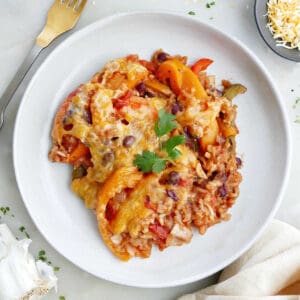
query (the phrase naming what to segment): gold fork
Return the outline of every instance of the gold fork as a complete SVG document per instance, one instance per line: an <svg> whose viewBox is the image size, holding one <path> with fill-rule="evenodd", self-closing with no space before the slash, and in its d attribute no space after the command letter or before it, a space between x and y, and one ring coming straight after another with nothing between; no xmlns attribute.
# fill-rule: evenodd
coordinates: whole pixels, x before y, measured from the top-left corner
<svg viewBox="0 0 300 300"><path fill-rule="evenodd" d="M47 47L54 39L63 33L73 28L77 22L86 4L87 0L56 0L48 12L47 21L45 26L42 31L36 39L36 42L13 78L5 90L0 99L0 131L4 122L4 116L6 108L10 101L13 95L33 63L36 59L43 48Z"/></svg>

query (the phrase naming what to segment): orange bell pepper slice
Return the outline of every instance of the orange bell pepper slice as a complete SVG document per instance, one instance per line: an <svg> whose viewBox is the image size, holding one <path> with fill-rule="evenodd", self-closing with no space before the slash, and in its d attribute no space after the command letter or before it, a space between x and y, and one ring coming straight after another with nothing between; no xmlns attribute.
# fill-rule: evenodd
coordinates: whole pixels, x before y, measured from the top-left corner
<svg viewBox="0 0 300 300"><path fill-rule="evenodd" d="M109 220L106 219L106 208L110 199L114 197L118 193L127 188L133 188L143 177L142 173L139 172L136 167L122 167L114 172L105 182L103 186L98 190L97 198L98 198L96 213L97 213L98 227L104 242L111 251L121 260L126 261L131 258L130 254L124 249L119 248L112 242L111 238L113 234L110 229L110 225Z"/></svg>
<svg viewBox="0 0 300 300"><path fill-rule="evenodd" d="M185 91L185 93L192 94L196 97L196 98L201 100L206 98L207 94L204 88L197 77L187 66L183 74L182 87L182 91Z"/></svg>
<svg viewBox="0 0 300 300"><path fill-rule="evenodd" d="M207 95L203 87L198 78L191 69L178 60L174 59L175 60L168 60L161 64L158 69L157 73L157 77L162 83L169 84L174 93L178 96L179 95L186 96L186 93L193 94L196 98L200 99L204 99Z"/></svg>
<svg viewBox="0 0 300 300"><path fill-rule="evenodd" d="M166 61L160 65L157 71L157 77L159 80L165 84L169 84L171 88L176 95L178 95L181 93L182 81L182 73L185 67L182 63L177 60L168 60Z"/></svg>
<svg viewBox="0 0 300 300"><path fill-rule="evenodd" d="M75 149L71 152L67 159L67 162L73 164L80 159L81 159L90 155L90 151L88 147L87 147L81 142L79 142Z"/></svg>

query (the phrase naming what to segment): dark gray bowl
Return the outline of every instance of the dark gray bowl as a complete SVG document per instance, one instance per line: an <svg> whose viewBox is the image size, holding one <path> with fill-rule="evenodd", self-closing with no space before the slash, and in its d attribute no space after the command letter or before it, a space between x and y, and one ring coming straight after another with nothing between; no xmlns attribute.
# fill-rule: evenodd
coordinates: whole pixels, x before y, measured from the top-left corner
<svg viewBox="0 0 300 300"><path fill-rule="evenodd" d="M299 62L300 62L300 51L297 49L289 49L282 47L277 46L275 41L270 31L267 27L267 15L266 17L267 11L267 4L268 0L257 0L255 1L254 12L255 18L258 29L260 33L260 34L268 46L277 54L282 57L292 61Z"/></svg>

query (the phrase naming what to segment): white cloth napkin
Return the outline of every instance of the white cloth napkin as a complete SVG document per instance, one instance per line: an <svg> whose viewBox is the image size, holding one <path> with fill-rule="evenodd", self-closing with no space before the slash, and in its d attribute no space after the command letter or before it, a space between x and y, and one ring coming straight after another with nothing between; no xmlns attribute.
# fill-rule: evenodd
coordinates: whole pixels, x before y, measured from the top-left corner
<svg viewBox="0 0 300 300"><path fill-rule="evenodd" d="M201 290L193 294L184 295L178 300L276 300L300 300L300 231L293 227L281 221L274 220L257 243L240 258L224 270L221 275L217 284Z"/></svg>

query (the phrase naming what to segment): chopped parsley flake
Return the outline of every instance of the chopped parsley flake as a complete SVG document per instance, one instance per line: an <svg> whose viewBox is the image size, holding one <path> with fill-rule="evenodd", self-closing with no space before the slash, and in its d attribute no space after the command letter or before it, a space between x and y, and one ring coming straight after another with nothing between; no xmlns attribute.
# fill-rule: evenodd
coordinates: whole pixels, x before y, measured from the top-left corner
<svg viewBox="0 0 300 300"><path fill-rule="evenodd" d="M8 207L1 207L0 210L3 214L3 215L7 215L5 214L10 211L10 208Z"/></svg>
<svg viewBox="0 0 300 300"><path fill-rule="evenodd" d="M22 227L19 227L19 231L25 234L25 235L29 240L30 236L26 230L24 226L20 226Z"/></svg>
<svg viewBox="0 0 300 300"><path fill-rule="evenodd" d="M193 11L189 11L188 14L190 15L194 15L197 14Z"/></svg>
<svg viewBox="0 0 300 300"><path fill-rule="evenodd" d="M38 260L40 260L47 263L48 265L52 265L52 262L49 260L48 259L46 256L46 251L44 250L40 250L38 253ZM58 267L54 267L54 271L55 269L56 268Z"/></svg>
<svg viewBox="0 0 300 300"><path fill-rule="evenodd" d="M300 124L300 116L296 116L296 118L294 122L298 124Z"/></svg>
<svg viewBox="0 0 300 300"><path fill-rule="evenodd" d="M60 267L56 266L53 268L55 272L59 271L60 269Z"/></svg>
<svg viewBox="0 0 300 300"><path fill-rule="evenodd" d="M300 97L298 97L297 99L296 97L295 103L293 105L293 109L295 109L296 108L299 103L300 105Z"/></svg>
<svg viewBox="0 0 300 300"><path fill-rule="evenodd" d="M206 3L206 7L209 8L211 8L214 4L215 6L215 1L211 1L213 2Z"/></svg>
<svg viewBox="0 0 300 300"><path fill-rule="evenodd" d="M65 297L63 296L59 296L59 300L65 300Z"/></svg>
<svg viewBox="0 0 300 300"><path fill-rule="evenodd" d="M44 262L47 260L46 257L42 256L41 255L38 259Z"/></svg>

